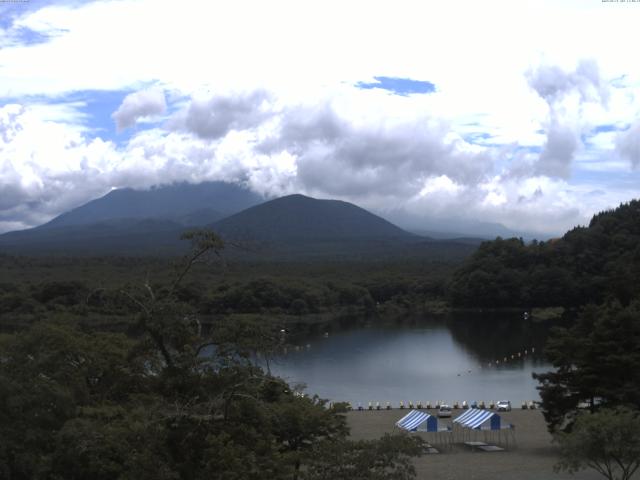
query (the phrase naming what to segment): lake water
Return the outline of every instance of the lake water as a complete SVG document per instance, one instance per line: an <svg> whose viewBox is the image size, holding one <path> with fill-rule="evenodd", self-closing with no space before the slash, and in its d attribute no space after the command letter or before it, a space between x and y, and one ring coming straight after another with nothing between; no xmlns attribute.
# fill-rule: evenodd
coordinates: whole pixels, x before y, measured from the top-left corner
<svg viewBox="0 0 640 480"><path fill-rule="evenodd" d="M532 377L531 373L548 371L551 367L544 359L543 348L548 330L545 326L509 319L461 319L442 321L419 321L406 325L357 327L331 331L297 341L298 347L290 348L271 365L272 372L292 384L303 383L307 385L306 392L335 401L349 401L355 406L361 403L365 408L369 402L391 403L396 406L400 402L457 402L510 400L518 408L523 400L538 400L537 383Z"/></svg>

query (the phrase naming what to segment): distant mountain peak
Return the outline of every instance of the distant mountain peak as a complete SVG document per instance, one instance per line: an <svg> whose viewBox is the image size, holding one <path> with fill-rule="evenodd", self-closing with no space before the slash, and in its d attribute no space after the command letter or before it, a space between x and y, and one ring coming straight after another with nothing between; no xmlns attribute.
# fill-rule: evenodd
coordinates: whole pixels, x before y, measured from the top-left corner
<svg viewBox="0 0 640 480"><path fill-rule="evenodd" d="M147 190L140 190L129 188L115 189L103 196L62 214L38 228L45 228L93 224L98 222L122 219L164 219L189 224L197 212L207 212L203 217L203 224L222 218L264 201L261 196L240 185L224 182L204 182L197 184L181 182L165 185L155 186Z"/></svg>
<svg viewBox="0 0 640 480"><path fill-rule="evenodd" d="M178 239L187 226L208 226L237 246L244 245L239 251L231 248L226 253L251 260L270 259L303 259L309 261L330 259L361 260L375 260L405 256L460 257L468 254L473 248L464 244L434 242L408 232L364 209L344 201L314 198L300 194L289 195L254 205L220 220L211 222L222 210L228 211L244 202L256 203L257 196L237 186L217 183L213 185L198 185L182 184L142 191L127 189L115 191L59 217L47 226L0 235L0 253L13 253L83 255L172 255L184 252L188 245Z"/></svg>
<svg viewBox="0 0 640 480"><path fill-rule="evenodd" d="M351 203L335 200L320 200L300 194L293 194L268 201L216 222L212 227L227 237L239 236L245 238L253 236L256 240L282 242L295 238L332 239L379 238L416 238L413 234L405 231L384 219Z"/></svg>

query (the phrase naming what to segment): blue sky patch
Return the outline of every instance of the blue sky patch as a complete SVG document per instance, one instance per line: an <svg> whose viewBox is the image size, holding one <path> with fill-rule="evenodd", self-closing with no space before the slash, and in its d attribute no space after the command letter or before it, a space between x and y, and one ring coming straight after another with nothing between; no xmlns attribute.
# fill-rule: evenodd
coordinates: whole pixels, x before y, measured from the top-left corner
<svg viewBox="0 0 640 480"><path fill-rule="evenodd" d="M627 128L617 126L613 124L603 124L597 126L588 132L581 134L580 138L583 143L587 146L593 146L593 142L589 141L598 134L623 131Z"/></svg>
<svg viewBox="0 0 640 480"><path fill-rule="evenodd" d="M5 45L11 46L15 45L26 46L44 43L48 42L50 40L51 36L43 34L34 30L23 27L13 28L7 31L7 37L5 40Z"/></svg>
<svg viewBox="0 0 640 480"><path fill-rule="evenodd" d="M117 132L115 122L111 116L118 108L127 95L137 90L119 90L115 91L99 90L86 90L73 92L63 95L53 97L40 95L15 98L0 98L0 106L11 103L26 105L67 105L80 114L81 124L89 129L92 137L99 137L105 140L109 140L120 145L125 144L137 131L137 127L128 128L121 132ZM154 125L146 124L144 128L150 128Z"/></svg>
<svg viewBox="0 0 640 480"><path fill-rule="evenodd" d="M129 131L134 129L128 129L123 132L117 133L114 120L110 117L118 108L127 94L132 93L129 91L110 91L88 90L73 93L65 96L64 102L80 102L85 105L78 109L87 115L87 126L95 131L96 135L106 140L111 140L117 143L121 141L129 138Z"/></svg>
<svg viewBox="0 0 640 480"><path fill-rule="evenodd" d="M485 146L488 144L485 142L493 136L485 132L471 132L473 133L463 134L463 138L467 143Z"/></svg>
<svg viewBox="0 0 640 480"><path fill-rule="evenodd" d="M534 154L539 154L543 151L543 146L531 145L519 145L516 149L518 152L522 152Z"/></svg>
<svg viewBox="0 0 640 480"><path fill-rule="evenodd" d="M428 81L422 81L405 78L378 76L374 76L375 82L357 82L356 87L363 89L372 89L377 88L387 90L397 95L406 96L410 94L426 94L435 92L436 88L434 84Z"/></svg>
<svg viewBox="0 0 640 480"><path fill-rule="evenodd" d="M605 124L603 125L599 125L594 128L593 131L594 134L611 132L618 131L618 129L615 125L609 124Z"/></svg>
<svg viewBox="0 0 640 480"><path fill-rule="evenodd" d="M4 30L5 37L2 41L3 46L27 46L41 43L45 43L50 40L51 36L22 26L15 26L16 20L40 9L50 6L79 6L86 3L91 3L90 1L82 0L14 0L4 1L0 0L0 29Z"/></svg>

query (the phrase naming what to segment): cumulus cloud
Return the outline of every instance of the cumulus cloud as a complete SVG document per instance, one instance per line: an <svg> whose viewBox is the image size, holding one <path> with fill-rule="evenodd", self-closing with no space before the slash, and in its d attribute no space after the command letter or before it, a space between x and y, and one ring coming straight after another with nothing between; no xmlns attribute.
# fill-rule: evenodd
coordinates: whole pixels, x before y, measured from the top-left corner
<svg viewBox="0 0 640 480"><path fill-rule="evenodd" d="M116 124L117 130L121 131L134 125L138 119L163 114L167 108L166 104L164 92L158 89L148 89L128 94L118 108L112 115L112 117Z"/></svg>
<svg viewBox="0 0 640 480"><path fill-rule="evenodd" d="M264 152L285 151L297 156L297 181L302 188L326 194L362 198L372 195L405 197L414 195L423 188L425 179L435 176L446 175L455 182L466 184L479 182L492 168L492 159L482 148L479 152L465 151L460 140L447 138L449 131L436 121L426 118L386 125L384 120L373 118L363 122L355 122L338 114L329 103L286 110L275 136L266 139L257 148Z"/></svg>
<svg viewBox="0 0 640 480"><path fill-rule="evenodd" d="M518 162L520 172L505 171L502 148L470 144L458 134L453 126L412 99L349 86L296 102L286 101L276 93L262 89L192 98L162 127L141 129L119 146L92 136L87 130L32 106L8 105L0 109L0 231L36 225L118 187L143 188L176 181L222 180L242 183L267 197L298 192L326 198L340 198L382 213L394 211L390 219L400 218L401 210L416 223L454 217L505 223L509 227L558 233L586 216L581 192L567 193L571 162L579 150L578 132L558 117L550 119L541 153L529 152ZM137 93L118 110L133 123L144 113L145 96ZM598 209L610 206L606 199L598 199Z"/></svg>
<svg viewBox="0 0 640 480"><path fill-rule="evenodd" d="M565 178L570 178L570 168L578 146L577 136L572 129L566 126L554 122L548 127L547 136L547 140L539 157L535 165L535 173L539 175L545 175L551 177Z"/></svg>
<svg viewBox="0 0 640 480"><path fill-rule="evenodd" d="M42 118L39 109L13 104L0 107L0 231L25 228L41 224L61 213L107 193L113 188L129 187L145 189L155 185L184 181L196 183L208 180L220 180L245 183L260 193L283 194L294 183L290 177L295 174L295 161L285 154L263 155L254 153L252 146L255 142L251 133L233 132L215 142L204 140L189 132L168 131L157 128L144 130L134 135L121 147L97 138L87 138L83 128Z"/></svg>
<svg viewBox="0 0 640 480"><path fill-rule="evenodd" d="M588 102L597 102L605 106L609 97L608 84L602 79L597 63L592 60L581 60L574 71L566 71L555 65L543 65L534 70L530 70L525 74L531 88L549 105L549 119L545 127L546 141L537 161L533 167L533 173L567 179L571 173L571 166L579 146L580 123L581 119L575 117L576 113L580 116L583 105Z"/></svg>
<svg viewBox="0 0 640 480"><path fill-rule="evenodd" d="M609 96L608 85L601 77L598 65L594 60L582 59L574 71L568 72L555 65L543 65L534 70L529 70L526 75L529 84L552 108L567 95L574 92L578 93L583 101L595 101L606 102Z"/></svg>
<svg viewBox="0 0 640 480"><path fill-rule="evenodd" d="M620 155L629 161L634 169L640 168L640 120L634 123L629 129L619 134L616 143L616 148Z"/></svg>
<svg viewBox="0 0 640 480"><path fill-rule="evenodd" d="M211 140L222 138L231 130L246 130L257 126L270 116L269 94L261 89L237 95L217 95L205 100L199 99L193 99L186 111L174 118L170 125L176 128L182 128L194 133L201 138Z"/></svg>
<svg viewBox="0 0 640 480"><path fill-rule="evenodd" d="M117 162L112 144L99 139L86 139L83 135L83 129L66 124L43 120L28 108L14 103L0 108L0 217L0 222L10 225L32 226L47 220L53 215L73 206L86 199L87 193L94 194L91 185L103 180L100 173L110 170L109 165Z"/></svg>

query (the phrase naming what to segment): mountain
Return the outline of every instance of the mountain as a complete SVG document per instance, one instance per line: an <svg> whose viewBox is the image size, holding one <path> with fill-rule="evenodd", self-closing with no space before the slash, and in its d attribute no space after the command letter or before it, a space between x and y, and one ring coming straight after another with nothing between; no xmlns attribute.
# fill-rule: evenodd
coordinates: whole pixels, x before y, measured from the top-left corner
<svg viewBox="0 0 640 480"><path fill-rule="evenodd" d="M237 185L223 182L204 182L199 184L178 183L166 186L154 187L148 190L118 189L59 216L37 228L47 229L77 225L88 225L120 219L159 219L172 221L184 225L201 225L210 223L264 201L259 195Z"/></svg>
<svg viewBox="0 0 640 480"><path fill-rule="evenodd" d="M10 232L0 236L0 253L23 254L103 255L159 255L175 253L184 248L179 239L181 233L185 230L185 226L173 221L158 219L137 219L125 218L108 220L86 225L72 225L46 228L38 227L33 229Z"/></svg>
<svg viewBox="0 0 640 480"><path fill-rule="evenodd" d="M67 212L40 226L31 229L7 233L0 236L0 252L19 253L112 254L170 254L184 249L184 243L178 239L186 227L207 225L226 216L262 202L263 198L247 189L237 185L223 182L204 182L199 184L178 183L165 186L154 187L148 190L119 189Z"/></svg>
<svg viewBox="0 0 640 480"><path fill-rule="evenodd" d="M278 259L324 259L328 258L349 260L358 259L373 259L397 257L425 257L443 259L463 258L474 250L475 246L461 242L437 241L410 233L382 218L351 203L334 200L321 200L295 194L265 202L214 223L210 227L232 243L237 244L245 251L245 256Z"/></svg>
<svg viewBox="0 0 640 480"><path fill-rule="evenodd" d="M300 195L292 195L268 201L215 221L219 212L255 200L239 188L224 184L192 185L181 184L142 192L130 190L116 191L58 217L47 224L33 229L7 233L0 236L0 253L90 255L171 255L184 252L187 245L178 239L187 226L207 226L240 249L228 248L226 255L252 260L345 259L372 259L402 256L406 257L461 258L469 254L475 247L464 242L437 241L407 232L384 219L350 203L334 200L320 200ZM222 199L222 191L231 194Z"/></svg>
<svg viewBox="0 0 640 480"><path fill-rule="evenodd" d="M212 228L224 236L231 238L253 240L264 242L289 243L305 240L314 241L340 239L373 239L380 238L417 240L417 236L403 230L391 223L353 204L335 200L320 200L296 194L272 200L250 208L214 223Z"/></svg>

